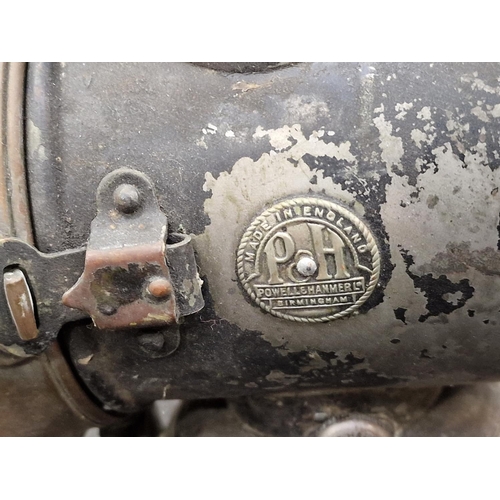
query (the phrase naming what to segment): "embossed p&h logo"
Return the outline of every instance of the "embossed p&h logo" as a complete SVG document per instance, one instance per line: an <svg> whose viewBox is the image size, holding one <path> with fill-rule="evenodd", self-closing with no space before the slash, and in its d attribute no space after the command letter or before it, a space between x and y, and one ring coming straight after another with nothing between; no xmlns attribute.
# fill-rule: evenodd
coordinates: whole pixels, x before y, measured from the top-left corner
<svg viewBox="0 0 500 500"><path fill-rule="evenodd" d="M354 214L341 206L319 198L296 198L276 204L254 220L241 239L237 259L238 276L250 298L266 311L281 318L304 322L316 322L327 321L350 315L365 302L376 286L380 272L380 255L374 238L367 226Z"/></svg>

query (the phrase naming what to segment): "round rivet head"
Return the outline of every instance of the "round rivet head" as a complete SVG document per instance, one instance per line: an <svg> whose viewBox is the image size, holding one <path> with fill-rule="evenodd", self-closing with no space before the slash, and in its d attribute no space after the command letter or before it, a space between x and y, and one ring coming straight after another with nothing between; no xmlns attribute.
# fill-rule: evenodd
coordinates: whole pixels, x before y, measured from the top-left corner
<svg viewBox="0 0 500 500"><path fill-rule="evenodd" d="M297 264L297 271L303 276L307 276L307 277L311 276L315 273L317 269L317 265L316 263L312 258L308 257L301 257Z"/></svg>
<svg viewBox="0 0 500 500"><path fill-rule="evenodd" d="M115 189L113 196L114 203L117 209L121 212L126 214L130 214L136 211L140 206L140 195L136 187L130 184L122 184Z"/></svg>
<svg viewBox="0 0 500 500"><path fill-rule="evenodd" d="M148 286L148 292L156 298L164 298L170 295L172 291L172 287L170 282L164 278L157 278L150 282Z"/></svg>

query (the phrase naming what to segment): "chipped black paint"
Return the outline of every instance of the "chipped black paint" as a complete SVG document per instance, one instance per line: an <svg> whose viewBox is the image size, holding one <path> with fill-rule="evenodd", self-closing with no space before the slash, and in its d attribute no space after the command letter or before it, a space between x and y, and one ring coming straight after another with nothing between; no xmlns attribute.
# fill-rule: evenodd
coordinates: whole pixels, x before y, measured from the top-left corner
<svg viewBox="0 0 500 500"><path fill-rule="evenodd" d="M458 283L454 283L448 279L444 274L435 279L431 273L423 276L419 276L413 273L410 268L414 263L413 257L403 248L400 252L406 264L406 272L414 282L414 286L422 291L427 300L426 306L428 313L420 316L419 322L425 322L430 316L437 316L442 313L449 314L455 310L464 306L468 299L472 297L475 289L469 284L469 279L461 279ZM446 300L443 296L446 294L453 294L459 292L462 294L455 304Z"/></svg>
<svg viewBox="0 0 500 500"><path fill-rule="evenodd" d="M108 309L115 311L120 307L132 303L141 299L155 302L159 301L145 291L145 284L148 279L152 279L157 276L163 276L163 270L159 265L147 263L146 264L130 263L127 268L116 266L110 266L97 269L94 273L90 286L91 293L95 296L101 312Z"/></svg>
<svg viewBox="0 0 500 500"><path fill-rule="evenodd" d="M214 391L222 397L233 397L258 393L262 391L277 391L321 386L328 387L339 385L343 387L380 387L403 382L405 378L389 378L362 366L366 359L349 352L343 359L335 352L316 351L316 355L324 362L322 368L311 365L312 360L310 351L283 354L276 350L255 331L243 330L216 316L209 291L206 285L204 291L206 306L199 314L187 317L180 328L181 341L177 350L168 357L138 355L142 347L141 332L127 331L114 332L98 330L87 325L81 325L64 335L63 340L66 349L80 376L96 399L106 402L108 408L118 412L134 412L158 399L172 399L179 398L192 399L209 397ZM85 365L77 364L82 354L93 354L92 361ZM168 335L169 328L152 330ZM273 373L278 374L277 378L269 377Z"/></svg>
<svg viewBox="0 0 500 500"><path fill-rule="evenodd" d="M307 154L301 158L311 169L322 170L325 176L329 176L345 190L355 196L358 202L364 206L366 211L363 217L376 239L381 253L381 270L378 287L364 304L359 308L360 314L383 302L384 289L391 277L394 266L386 256L390 256L389 238L380 213L381 207L386 201L386 188L391 182L391 178L383 168L378 171L372 171L368 177L362 180L353 173L351 165L345 160L340 161L325 156L317 158ZM366 169L366 165L361 164L359 170ZM376 173L379 178L374 178Z"/></svg>
<svg viewBox="0 0 500 500"><path fill-rule="evenodd" d="M394 309L395 318L401 321L406 325L407 324L406 321L405 314L407 310L408 309L403 308L399 307L401 308Z"/></svg>
<svg viewBox="0 0 500 500"><path fill-rule="evenodd" d="M499 216L499 224L497 226L498 237L499 237L497 244L497 249L500 250L500 213Z"/></svg>

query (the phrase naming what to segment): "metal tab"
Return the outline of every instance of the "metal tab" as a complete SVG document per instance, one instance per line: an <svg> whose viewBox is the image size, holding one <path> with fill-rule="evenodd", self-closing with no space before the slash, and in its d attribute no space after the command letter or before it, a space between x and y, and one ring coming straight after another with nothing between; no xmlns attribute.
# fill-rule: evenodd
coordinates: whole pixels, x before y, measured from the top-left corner
<svg viewBox="0 0 500 500"><path fill-rule="evenodd" d="M24 273L19 269L14 269L4 272L4 289L12 319L16 327L19 337L25 341L37 338L38 332L32 296Z"/></svg>

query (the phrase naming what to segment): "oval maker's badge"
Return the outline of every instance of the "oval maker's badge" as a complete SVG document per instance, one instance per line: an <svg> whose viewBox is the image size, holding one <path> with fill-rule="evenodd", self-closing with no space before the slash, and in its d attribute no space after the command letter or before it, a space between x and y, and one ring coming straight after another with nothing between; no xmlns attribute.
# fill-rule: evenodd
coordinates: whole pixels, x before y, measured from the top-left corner
<svg viewBox="0 0 500 500"><path fill-rule="evenodd" d="M252 300L266 311L280 318L303 322L323 322L351 315L368 299L377 284L380 273L380 255L375 239L369 229L356 215L340 205L320 198L307 197L287 200L272 206L253 221L242 237L237 254L237 269L239 280Z"/></svg>

